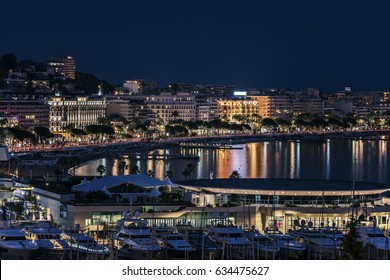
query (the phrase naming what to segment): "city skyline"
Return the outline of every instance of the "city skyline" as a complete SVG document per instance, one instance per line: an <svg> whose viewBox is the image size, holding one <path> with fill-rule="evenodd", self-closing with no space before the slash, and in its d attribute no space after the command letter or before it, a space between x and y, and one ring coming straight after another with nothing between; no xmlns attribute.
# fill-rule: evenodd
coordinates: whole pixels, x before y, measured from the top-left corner
<svg viewBox="0 0 390 280"><path fill-rule="evenodd" d="M18 4L7 2L4 10L18 10L18 16L8 12L2 18L5 28L2 35L4 43L0 46L0 53L15 53L18 60L27 59L46 62L50 56L72 55L75 59L78 71L94 73L100 79L104 79L114 84L121 84L124 80L143 78L157 81L162 85L177 81L210 84L234 84L241 88L300 88L315 87L328 92L342 90L346 85L358 90L385 90L390 88L387 66L390 59L387 53L390 41L386 31L390 25L388 14L390 4L383 1L367 4L349 1L322 4L300 1L277 3L264 1L253 3L245 2L239 5L200 2L184 4L176 1L160 3L156 1L117 4L86 1L79 3L68 1L60 7L46 1L35 3L21 0Z"/></svg>

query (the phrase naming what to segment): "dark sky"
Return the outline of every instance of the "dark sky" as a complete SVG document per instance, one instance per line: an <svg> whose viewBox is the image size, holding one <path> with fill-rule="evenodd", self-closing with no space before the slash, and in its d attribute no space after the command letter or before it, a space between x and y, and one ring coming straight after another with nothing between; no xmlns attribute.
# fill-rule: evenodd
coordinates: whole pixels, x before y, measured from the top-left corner
<svg viewBox="0 0 390 280"><path fill-rule="evenodd" d="M282 87L297 88L316 87L328 92L341 89L348 85L357 90L390 89L390 1L296 0L279 1L275 0L206 1L202 0L190 1L150 1L146 0L132 1L96 1L84 0L72 1L21 0L17 1L3 1L0 10L0 54L12 52L20 59L31 59L44 62L52 55L72 55L76 60L78 70L92 73L115 84L120 84L126 79L142 78L156 80L163 86L172 81L182 81L200 83L221 83L237 85L242 88L254 87L259 88Z"/></svg>

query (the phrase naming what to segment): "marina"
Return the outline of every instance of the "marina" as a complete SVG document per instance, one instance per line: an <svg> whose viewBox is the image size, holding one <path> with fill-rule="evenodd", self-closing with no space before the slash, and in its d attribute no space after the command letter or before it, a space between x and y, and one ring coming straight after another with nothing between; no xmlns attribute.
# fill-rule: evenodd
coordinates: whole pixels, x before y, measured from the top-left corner
<svg viewBox="0 0 390 280"><path fill-rule="evenodd" d="M340 246L343 242L345 231L329 226L326 231L315 227L310 224L306 226L303 221L295 229L285 234L277 229L273 230L268 229L262 233L253 228L243 230L239 227L233 225L227 220L219 219L202 229L191 227L188 223L185 232L181 226L175 227L148 225L147 221L138 217L126 216L98 239L87 234L88 229L79 230L71 229L62 230L45 221L15 223L9 228L0 230L0 245L1 259L17 259L98 260L112 259L157 260L165 259L198 260L214 259L227 260L277 260L296 259L333 260L341 258ZM380 229L363 222L358 229L360 236L359 242L363 245L365 259L371 259L388 260L390 256L389 240ZM295 224L299 224L299 220L295 220Z"/></svg>

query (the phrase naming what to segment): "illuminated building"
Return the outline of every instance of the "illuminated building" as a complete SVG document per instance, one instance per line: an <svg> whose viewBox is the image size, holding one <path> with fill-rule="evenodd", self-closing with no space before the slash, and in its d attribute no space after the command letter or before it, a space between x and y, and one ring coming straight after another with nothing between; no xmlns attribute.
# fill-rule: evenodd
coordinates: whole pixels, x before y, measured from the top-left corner
<svg viewBox="0 0 390 280"><path fill-rule="evenodd" d="M71 79L75 79L75 60L70 56L62 57L56 56L52 56L54 57L51 57L47 65L47 72L52 75L61 76L63 76Z"/></svg>
<svg viewBox="0 0 390 280"><path fill-rule="evenodd" d="M295 99L290 99L290 112L295 115L297 115L305 113L309 113L315 115L323 115L324 113L324 102L319 98L293 98Z"/></svg>
<svg viewBox="0 0 390 280"><path fill-rule="evenodd" d="M111 98L106 100L106 116L114 115L118 115L124 117L128 121L132 121L137 120L142 123L148 120L147 107L142 98L138 96L137 97L133 96L122 96L119 98Z"/></svg>
<svg viewBox="0 0 390 280"><path fill-rule="evenodd" d="M145 102L148 109L152 111L166 123L178 119L182 119L186 121L192 121L196 120L196 103L194 95L187 93L177 93L175 96L170 93L161 93L161 95L153 95L145 97Z"/></svg>
<svg viewBox="0 0 390 280"><path fill-rule="evenodd" d="M105 117L106 111L106 102L105 98L99 97L80 97L72 98L56 97L47 102L50 106L50 130L53 132L60 132L64 131L64 127L73 126L76 128L83 128L88 125L97 124L97 120L101 117Z"/></svg>
<svg viewBox="0 0 390 280"><path fill-rule="evenodd" d="M220 118L226 121L234 121L234 115L245 116L251 116L259 113L259 106L257 100L245 99L222 99L217 101L218 105L218 114Z"/></svg>
<svg viewBox="0 0 390 280"><path fill-rule="evenodd" d="M271 95L266 95L250 96L252 99L257 101L258 107L258 114L263 118L270 118L274 119L279 118L288 118L290 114L290 109L287 95L283 95L269 94Z"/></svg>
<svg viewBox="0 0 390 280"><path fill-rule="evenodd" d="M201 102L197 102L197 120L206 121L210 121L216 118L218 118L218 103L216 99L212 98L207 98L207 99Z"/></svg>
<svg viewBox="0 0 390 280"><path fill-rule="evenodd" d="M3 117L7 118L7 119L11 118L13 124L17 123L19 127L23 129L30 130L37 126L49 127L49 107L44 100L0 100L0 111Z"/></svg>

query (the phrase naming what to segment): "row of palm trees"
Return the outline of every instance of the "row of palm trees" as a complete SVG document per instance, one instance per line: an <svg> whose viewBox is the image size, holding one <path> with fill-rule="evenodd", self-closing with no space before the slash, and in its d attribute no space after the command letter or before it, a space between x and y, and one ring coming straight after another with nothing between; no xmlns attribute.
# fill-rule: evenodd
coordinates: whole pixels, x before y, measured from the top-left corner
<svg viewBox="0 0 390 280"><path fill-rule="evenodd" d="M166 124L158 116L154 124L149 121L142 122L139 118L129 122L121 116L113 115L107 118L100 118L97 125L89 125L82 129L76 128L73 123L64 128L66 134L62 135L55 135L48 128L39 126L34 128L33 131L24 130L17 127L7 127L7 123L2 119L0 123L0 141L7 141L11 149L17 144L24 147L35 145L39 143L43 145L50 139L57 137L57 142L67 141L77 143L80 139L87 143L101 143L116 139L128 139L133 137L142 138L152 138L157 139L175 137L202 136L211 136L231 134L249 134L265 132L323 132L330 131L349 130L356 127L363 130L368 130L390 128L390 119L384 119L369 117L371 116L355 118L351 116L341 118L331 117L326 118L322 116L305 113L287 119L279 118L275 119L269 118L262 118L258 114L246 115L234 115L231 122L221 119L216 119L209 121L187 121L177 118Z"/></svg>
<svg viewBox="0 0 390 280"><path fill-rule="evenodd" d="M186 181L188 179L195 170L196 166L195 164L189 163L185 168L182 173ZM96 172L100 174L100 176L102 176L106 173L107 169L106 165L101 164L96 167ZM123 161L118 164L118 169L122 171L121 172L123 175L125 172L129 167L126 162ZM140 172L139 167L136 165L131 168L130 174L140 174ZM173 173L171 170L167 170L165 174L165 178L171 178L173 177ZM152 170L148 170L146 174L151 177L153 176L153 172Z"/></svg>

